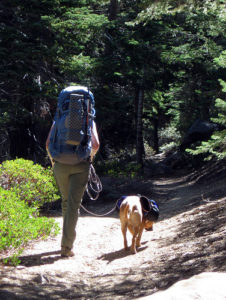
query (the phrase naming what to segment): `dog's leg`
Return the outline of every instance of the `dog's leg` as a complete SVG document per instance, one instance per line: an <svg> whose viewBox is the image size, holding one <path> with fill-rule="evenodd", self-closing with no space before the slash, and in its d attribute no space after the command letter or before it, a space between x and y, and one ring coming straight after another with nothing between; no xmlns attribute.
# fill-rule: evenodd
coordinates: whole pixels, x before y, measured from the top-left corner
<svg viewBox="0 0 226 300"><path fill-rule="evenodd" d="M136 248L136 243L137 237L139 230L139 228L134 228L133 233L132 243L131 248L131 253L136 254L137 253Z"/></svg>
<svg viewBox="0 0 226 300"><path fill-rule="evenodd" d="M127 237L126 239L127 227L127 223L125 222L121 222L121 230L123 235L124 243L124 249L127 250L128 250Z"/></svg>
<svg viewBox="0 0 226 300"><path fill-rule="evenodd" d="M138 235L136 242L136 246L139 247L141 246L141 239L144 228L143 224L142 226L141 224Z"/></svg>

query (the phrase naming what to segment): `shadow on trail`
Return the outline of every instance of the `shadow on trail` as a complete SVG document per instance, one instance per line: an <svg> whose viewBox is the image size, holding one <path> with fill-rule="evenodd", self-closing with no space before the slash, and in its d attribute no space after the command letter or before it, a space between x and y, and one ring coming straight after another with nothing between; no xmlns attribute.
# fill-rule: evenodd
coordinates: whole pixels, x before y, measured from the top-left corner
<svg viewBox="0 0 226 300"><path fill-rule="evenodd" d="M204 254L212 248L211 252L221 253L225 248L225 209L226 199L222 199L215 202L205 203L207 204L197 208L193 208L188 214L188 212L181 215L181 221L177 229L177 234L167 238L159 240L159 246L164 247L174 245L174 246L179 245L184 242L191 241L190 250L192 250L192 243L194 249L198 244L200 248L198 252Z"/></svg>
<svg viewBox="0 0 226 300"><path fill-rule="evenodd" d="M78 277L63 269L61 274L48 272L31 274L29 278L20 276L20 271L16 269L14 274L9 276L6 272L0 275L0 299L8 300L15 299L55 299L74 299L89 300L93 299L104 300L109 299L128 300L152 294L157 291L166 289L179 280L186 279L203 272L225 272L225 247L224 228L225 224L223 220L225 211L224 206L225 202L222 200L215 203L210 203L200 208L194 208L191 215L187 213L182 214L183 221L175 233L163 240L159 239L159 251L156 255L154 260L144 261L141 265L130 268L121 268L115 273L105 273L96 275L82 272ZM131 254L122 249L118 251L107 253L98 258L106 260L110 263L115 260ZM59 251L54 251L30 256L34 259L48 258L49 255L57 255ZM146 247L144 241L142 244L142 250ZM1 280L7 276L7 281Z"/></svg>
<svg viewBox="0 0 226 300"><path fill-rule="evenodd" d="M122 250L115 251L105 254L104 254L97 258L98 259L107 261L108 264L115 260L120 259L131 255L135 255L131 253L130 250L127 251L123 249L120 249ZM136 250L139 252L144 251L144 250L149 247L147 246L141 246L143 247L138 247L140 248Z"/></svg>
<svg viewBox="0 0 226 300"><path fill-rule="evenodd" d="M203 196L204 192L200 187L194 183L188 184L187 178L178 178L165 179L160 179L151 183L150 181L146 182L141 182L137 181L132 184L134 185L129 184L119 188L120 195L133 195L139 194L144 195L150 198L155 200L159 206L160 210L160 217L159 221L170 218L183 212L189 211L194 207L204 204L203 200ZM80 209L80 215L83 216L96 217L100 217L119 218L118 209L112 210L115 206L118 199L114 200L104 199L102 198L95 201L85 201L83 205L90 213L83 210L83 208Z"/></svg>
<svg viewBox="0 0 226 300"><path fill-rule="evenodd" d="M190 182L187 177L141 182L114 186L119 195L135 193L143 194L157 201L160 207L160 220L168 220L164 223L171 228L168 235L163 238L159 237L155 241L158 245L152 260L146 260L138 266L130 268L120 266L117 272L107 273L104 269L102 274L95 275L94 273L78 272L78 276L69 272L65 269L58 273L51 272L51 268L47 270L34 273L29 273L27 277L23 277L21 270L16 268L12 275L3 270L0 275L0 299L6 300L21 299L77 299L86 300L93 299L104 300L109 299L128 300L147 295L167 288L179 280L186 279L194 275L204 272L225 272L225 261L226 257L225 248L225 200L215 201L217 197L226 195L225 187L215 185L214 176L212 185L206 185L203 177L202 185L196 185L198 181ZM51 251L35 255L21 256L21 266L29 267L46 264L51 264L61 259L59 251ZM106 253L97 258L107 261L108 264L121 258L127 257L131 254L123 249L118 251ZM107 198L101 202L92 202L93 207L98 214L112 207L113 200L107 202ZM171 227L170 218L180 214L176 228ZM210 197L211 201L202 201L210 196L214 189L214 197ZM114 212L110 217L118 218L118 213ZM139 250L143 251L146 247L144 242ZM132 259L136 260L136 255L130 255ZM195 177L200 181L200 177Z"/></svg>
<svg viewBox="0 0 226 300"><path fill-rule="evenodd" d="M197 183L198 174L195 174L191 182L191 176L177 176L169 178L162 178L146 180L134 180L126 181L116 187L117 193L117 198L115 194L114 199L113 199L112 195L107 193L109 187L104 185L103 186L103 195L100 195L100 198L95 201L87 200L83 203L84 207L90 211L90 213L85 212L81 207L81 216L88 216L118 218L118 213L116 209L112 211L116 204L116 203L120 196L125 195L135 195L139 194L147 196L147 197L155 200L158 204L160 208L160 220L168 219L179 214L190 210L193 208L206 203L205 200L210 198L213 201L220 197L226 196L226 189L224 184L208 186L203 178L201 184L199 179ZM222 178L226 178L226 172L224 169L221 173ZM114 186L113 182L111 188ZM110 215L106 213L111 212Z"/></svg>
<svg viewBox="0 0 226 300"><path fill-rule="evenodd" d="M206 182L204 177L202 180L195 180L191 181L191 177L184 176L186 177L179 178L160 180L154 182L153 187L153 196L155 201L159 204L160 210L160 220L168 219L182 213L188 212L189 211L196 207L210 203L214 203L219 199L226 199L226 187L225 185L226 171L225 169L221 171L221 177L216 180L213 173L212 183Z"/></svg>
<svg viewBox="0 0 226 300"><path fill-rule="evenodd" d="M118 299L129 300L151 294L160 290L164 290L179 280L185 279L210 269L209 266L212 265L212 269L215 269L214 265L216 261L211 261L205 256L201 257L194 264L194 260L188 256L172 258L164 256L160 258L158 262L149 262L144 266L130 270L126 269L124 270L120 269L118 274L105 274L96 276L85 274L79 278L73 277L60 278L47 273L45 274L36 274L28 280L21 278L19 283L15 283L18 277L14 276L8 277L8 282L4 284L0 284L0 299L10 300L15 299L85 299L83 300L94 299L104 300L107 299ZM104 280L104 284L100 283Z"/></svg>
<svg viewBox="0 0 226 300"><path fill-rule="evenodd" d="M139 194L144 195L151 199L153 199L157 202L160 207L160 215L161 219L169 218L187 209L185 205L180 205L182 209L181 210L175 209L175 202L183 203L184 197L177 198L176 195L179 194L186 195L187 189L187 182L180 178L167 179L163 178L155 182L149 181L141 181L137 180L130 183L127 182L117 188L118 196L115 200L106 196L102 196L98 199L94 201L87 200L82 203L85 209L85 211L81 206L80 213L81 216L100 217L119 218L119 214L116 208L116 203L120 196L125 195L135 195ZM197 194L194 198L192 202L198 205L200 202L201 196ZM103 190L108 188L103 186ZM191 207L187 207L188 210ZM191 185L191 190L193 187Z"/></svg>
<svg viewBox="0 0 226 300"><path fill-rule="evenodd" d="M54 251L46 252L38 254L24 256L20 256L19 258L21 262L20 265L23 266L29 267L38 266L49 264L53 264L56 261L60 259L63 259L60 254L62 254L61 253L60 249L59 251Z"/></svg>
<svg viewBox="0 0 226 300"><path fill-rule="evenodd" d="M123 258L128 256L132 254L128 251L126 251L123 249L116 251L101 255L101 256L96 259L103 260L107 261L108 264L115 260Z"/></svg>
<svg viewBox="0 0 226 300"><path fill-rule="evenodd" d="M201 205L206 204L209 200L214 201L221 198L226 197L226 189L225 185L226 171L226 166L221 161L221 165L217 163L206 169L206 168L192 172L186 175L185 174L179 175L178 170L175 174L175 176L158 178L142 179L135 179L115 178L107 177L101 178L103 189L98 199L93 201L86 196L82 204L89 212L84 211L82 207L80 210L80 216L99 217L119 218L118 212L115 206L116 206L117 200L123 195L134 195L139 194L144 195L156 201L160 208L160 216L159 221L171 218L179 214L190 210Z"/></svg>
<svg viewBox="0 0 226 300"><path fill-rule="evenodd" d="M61 253L60 249L59 251L55 251L45 252L38 254L31 255L21 256L18 257L21 262L20 261L20 266L31 267L35 266L39 266L48 264L52 264L56 261L60 259L63 259L60 254L62 254ZM3 263L3 259L2 260L1 258L0 263L4 264ZM5 259L4 260L8 258L3 258Z"/></svg>

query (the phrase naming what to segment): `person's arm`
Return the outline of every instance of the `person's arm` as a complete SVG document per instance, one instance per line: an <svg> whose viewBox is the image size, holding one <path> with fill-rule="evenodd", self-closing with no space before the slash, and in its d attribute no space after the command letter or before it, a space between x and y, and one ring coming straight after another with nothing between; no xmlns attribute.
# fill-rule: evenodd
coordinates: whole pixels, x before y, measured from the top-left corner
<svg viewBox="0 0 226 300"><path fill-rule="evenodd" d="M95 156L99 149L100 143L99 144L99 139L97 131L95 122L93 120L93 125L91 131L91 140L92 146L91 157L93 160L94 155Z"/></svg>
<svg viewBox="0 0 226 300"><path fill-rule="evenodd" d="M46 142L46 150L47 152L52 165L52 167L54 163L49 151L48 148L50 140L50 136L53 129L54 123L55 123L54 121L49 132Z"/></svg>

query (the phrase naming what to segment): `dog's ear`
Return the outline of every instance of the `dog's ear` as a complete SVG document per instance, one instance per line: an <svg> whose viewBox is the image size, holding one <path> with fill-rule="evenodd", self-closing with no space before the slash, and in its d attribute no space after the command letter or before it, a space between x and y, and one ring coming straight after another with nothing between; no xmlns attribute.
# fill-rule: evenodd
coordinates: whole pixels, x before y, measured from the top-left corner
<svg viewBox="0 0 226 300"><path fill-rule="evenodd" d="M148 198L144 196L140 196L140 200L141 204L143 210L148 212L149 210L150 212L150 206L149 199Z"/></svg>
<svg viewBox="0 0 226 300"><path fill-rule="evenodd" d="M157 221L159 217L159 208L157 204L154 200L150 199L149 200L150 206L151 208L146 217L147 217L148 220L153 221Z"/></svg>

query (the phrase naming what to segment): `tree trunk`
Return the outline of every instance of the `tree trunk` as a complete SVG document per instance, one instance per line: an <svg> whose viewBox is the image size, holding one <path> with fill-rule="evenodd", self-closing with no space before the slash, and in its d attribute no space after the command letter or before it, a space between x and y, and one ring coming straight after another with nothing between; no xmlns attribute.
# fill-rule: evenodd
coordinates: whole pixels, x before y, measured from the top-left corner
<svg viewBox="0 0 226 300"><path fill-rule="evenodd" d="M110 1L109 10L109 20L112 21L110 20L115 20L117 17L118 12L119 8L119 4L118 0L112 0Z"/></svg>
<svg viewBox="0 0 226 300"><path fill-rule="evenodd" d="M154 142L153 140L154 144L153 147L156 154L160 153L159 152L159 142L158 133L158 129L159 125L158 118L154 118L153 121L154 131L153 136Z"/></svg>
<svg viewBox="0 0 226 300"><path fill-rule="evenodd" d="M143 165L144 150L143 137L143 119L142 121L143 113L143 107L144 91L142 87L139 88L139 89L137 105L137 118L136 137L136 155L137 163L141 164L142 167Z"/></svg>

